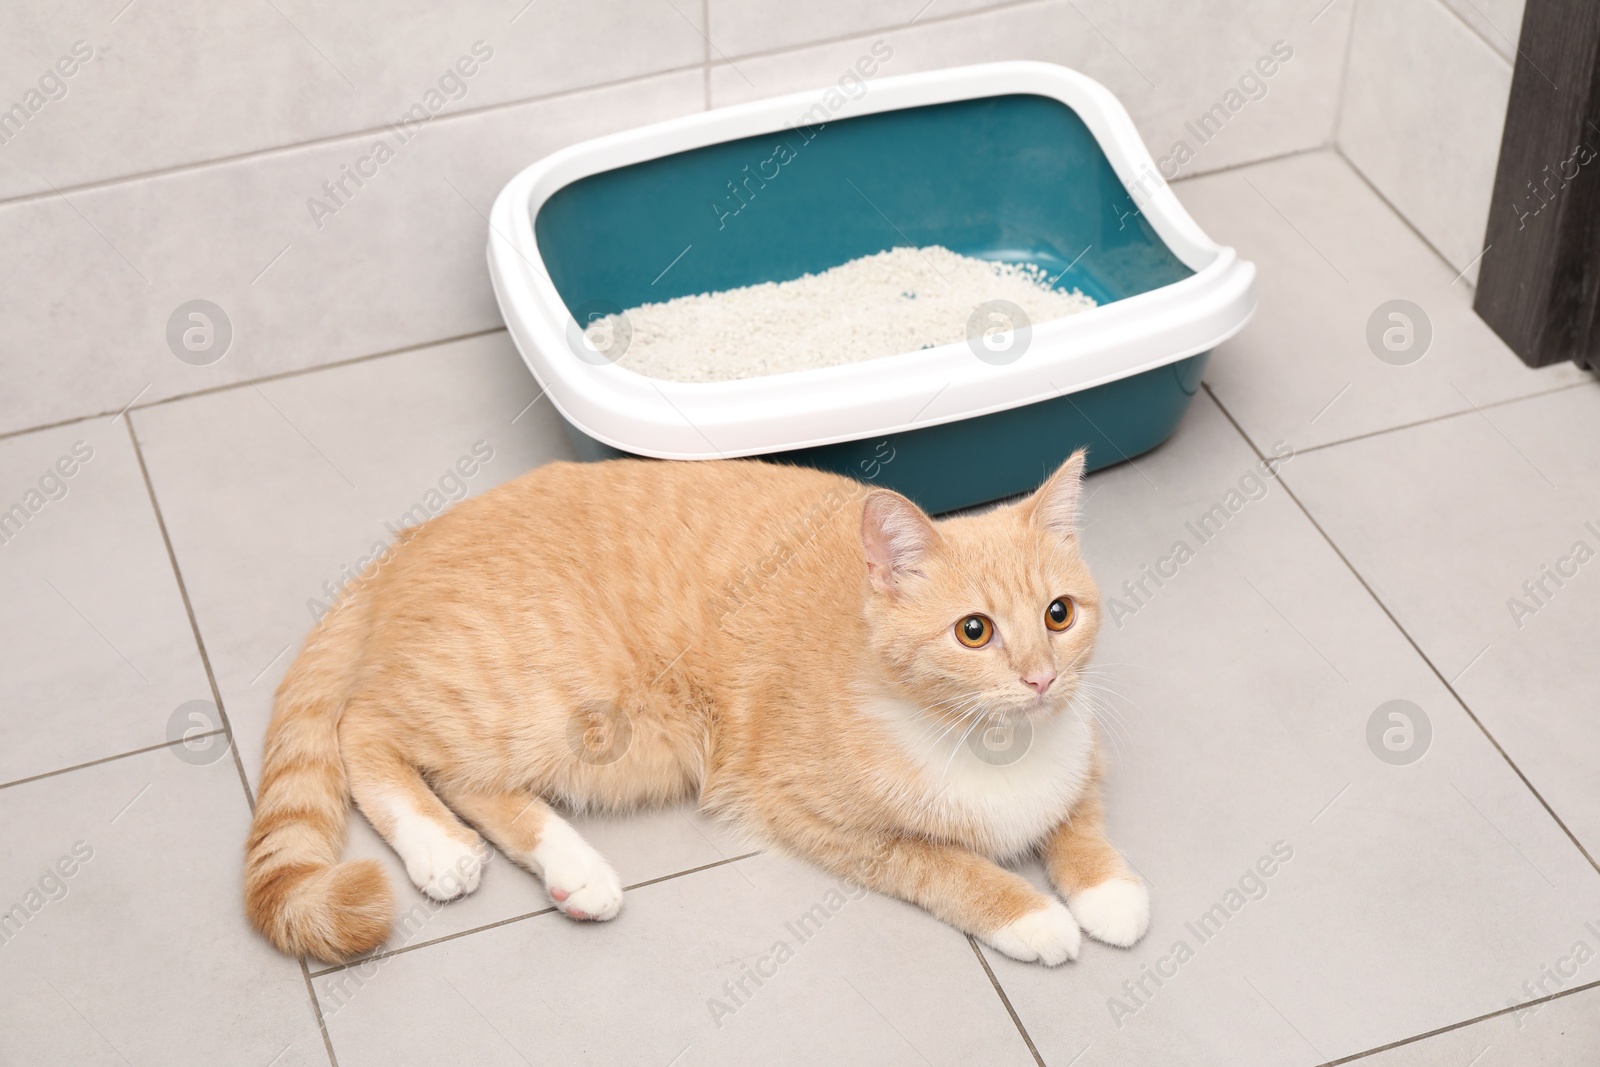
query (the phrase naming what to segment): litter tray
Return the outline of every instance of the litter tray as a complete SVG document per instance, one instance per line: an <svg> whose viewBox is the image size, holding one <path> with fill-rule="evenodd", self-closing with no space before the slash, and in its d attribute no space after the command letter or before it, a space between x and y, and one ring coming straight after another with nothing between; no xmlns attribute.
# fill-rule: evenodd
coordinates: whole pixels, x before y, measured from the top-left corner
<svg viewBox="0 0 1600 1067"><path fill-rule="evenodd" d="M1009 62L858 82L854 101L839 90L800 94L692 115L570 146L521 171L500 193L492 211L488 257L494 289L512 338L586 459L627 455L692 460L756 456L824 468L900 490L934 513L1030 491L1076 447L1087 446L1091 469L1134 457L1169 437L1196 391L1209 350L1244 327L1255 309L1254 266L1206 237L1162 181L1125 110L1105 87L1080 74L1051 64ZM713 384L657 380L614 365L622 338L596 349L582 331L599 316L676 297L795 278L895 247L933 245L988 260L1035 264L1062 289L1078 289L1101 305L1066 318L1028 324L985 310L957 343L848 364Z"/></svg>

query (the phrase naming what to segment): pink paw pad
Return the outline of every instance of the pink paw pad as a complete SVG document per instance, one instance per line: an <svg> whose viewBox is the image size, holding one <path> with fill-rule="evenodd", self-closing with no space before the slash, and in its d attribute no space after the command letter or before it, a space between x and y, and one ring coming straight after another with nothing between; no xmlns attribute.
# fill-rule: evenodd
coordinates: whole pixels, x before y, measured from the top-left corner
<svg viewBox="0 0 1600 1067"><path fill-rule="evenodd" d="M553 887L549 889L549 896L558 903L566 901L569 895L568 891L558 888Z"/></svg>
<svg viewBox="0 0 1600 1067"><path fill-rule="evenodd" d="M580 920L588 920L593 917L587 913L575 908L565 909L565 914L572 918Z"/></svg>

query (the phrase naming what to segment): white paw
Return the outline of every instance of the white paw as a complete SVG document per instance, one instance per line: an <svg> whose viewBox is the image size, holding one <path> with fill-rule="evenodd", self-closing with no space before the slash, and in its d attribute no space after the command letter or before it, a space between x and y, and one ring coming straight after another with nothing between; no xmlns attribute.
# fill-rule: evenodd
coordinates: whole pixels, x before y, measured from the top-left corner
<svg viewBox="0 0 1600 1067"><path fill-rule="evenodd" d="M1044 908L1028 913L983 938L988 944L1012 958L1026 962L1038 961L1052 967L1078 957L1081 939L1078 923L1066 906L1052 899Z"/></svg>
<svg viewBox="0 0 1600 1067"><path fill-rule="evenodd" d="M431 819L412 814L397 822L393 844L405 864L408 876L421 892L434 900L447 901L469 894L477 889L480 883L483 863L479 848L457 839Z"/></svg>
<svg viewBox="0 0 1600 1067"><path fill-rule="evenodd" d="M528 858L529 862L542 876L548 893L558 909L570 917L582 920L605 921L615 918L622 904L623 892L620 879L609 863L564 820L551 816L541 831L540 841Z"/></svg>
<svg viewBox="0 0 1600 1067"><path fill-rule="evenodd" d="M1148 890L1143 884L1124 878L1114 878L1070 896L1071 911L1087 934L1100 941L1120 947L1128 947L1140 940L1148 928L1150 915L1150 900Z"/></svg>

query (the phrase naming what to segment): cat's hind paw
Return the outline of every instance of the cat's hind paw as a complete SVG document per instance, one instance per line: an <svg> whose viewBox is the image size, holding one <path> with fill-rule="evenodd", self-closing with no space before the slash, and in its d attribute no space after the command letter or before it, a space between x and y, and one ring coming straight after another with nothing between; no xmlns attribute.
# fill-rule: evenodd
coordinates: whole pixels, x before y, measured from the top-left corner
<svg viewBox="0 0 1600 1067"><path fill-rule="evenodd" d="M1045 907L1026 914L984 937L984 941L1006 955L1024 962L1042 962L1049 967L1077 958L1082 940L1077 920L1064 904L1051 899Z"/></svg>
<svg viewBox="0 0 1600 1067"><path fill-rule="evenodd" d="M1126 878L1114 878L1070 895L1071 910L1085 932L1097 940L1119 947L1130 947L1139 941L1147 931L1150 917L1150 900L1148 890L1142 883Z"/></svg>
<svg viewBox="0 0 1600 1067"><path fill-rule="evenodd" d="M408 876L420 891L431 899L442 902L454 900L474 892L480 884L483 862L481 838L475 847L438 828L420 822L406 825L394 843L405 864Z"/></svg>

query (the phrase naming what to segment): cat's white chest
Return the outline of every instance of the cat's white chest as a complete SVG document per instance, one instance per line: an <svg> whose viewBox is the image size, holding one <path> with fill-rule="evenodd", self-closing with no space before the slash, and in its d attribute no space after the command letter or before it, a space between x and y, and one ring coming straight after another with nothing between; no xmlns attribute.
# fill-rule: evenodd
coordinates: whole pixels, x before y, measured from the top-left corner
<svg viewBox="0 0 1600 1067"><path fill-rule="evenodd" d="M1026 724L984 724L962 739L962 727L940 738L912 706L896 701L877 701L868 708L887 726L892 737L917 770L914 779L894 791L902 797L909 820L931 835L961 839L973 849L1000 859L1028 852L1064 820L1081 795L1091 773L1094 739L1086 717L1069 708L1050 718Z"/></svg>

